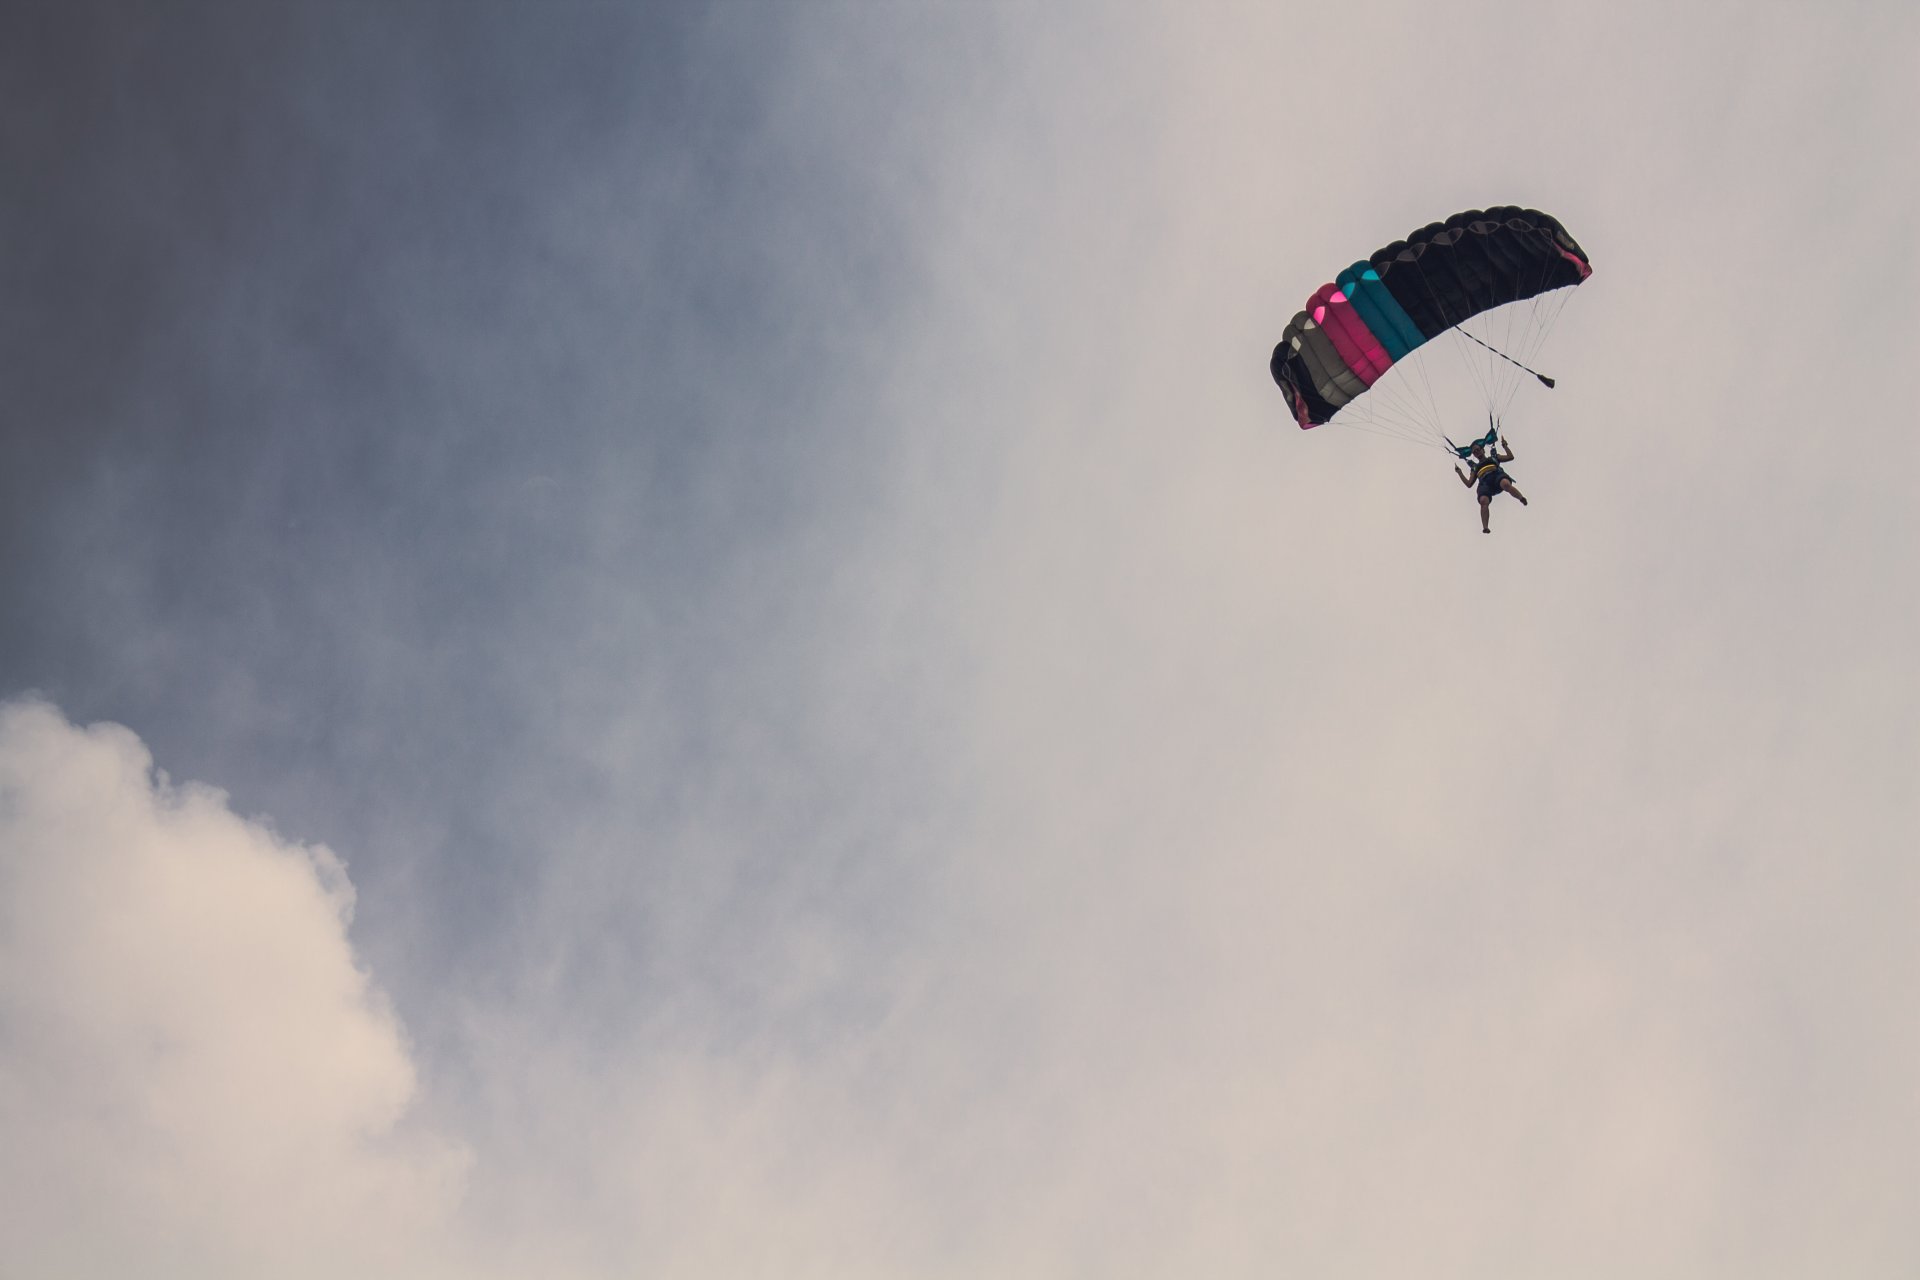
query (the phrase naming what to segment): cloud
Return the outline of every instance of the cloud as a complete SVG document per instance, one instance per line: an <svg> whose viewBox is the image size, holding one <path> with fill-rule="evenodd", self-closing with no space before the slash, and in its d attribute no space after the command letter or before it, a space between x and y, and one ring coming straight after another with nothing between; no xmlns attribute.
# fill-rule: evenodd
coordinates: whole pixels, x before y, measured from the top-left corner
<svg viewBox="0 0 1920 1280"><path fill-rule="evenodd" d="M24 709L19 771L51 786L67 756L101 759L147 830L204 818L260 854L216 882L277 923L262 944L333 956L315 997L283 1010L252 988L274 965L187 964L204 894L114 889L140 881L24 857L69 919L55 939L9 931L63 1001L5 1007L34 1088L26 1224L93 1219L165 1257L351 1256L346 1219L396 1254L441 1228L509 1274L927 1276L1905 1274L1913 1257L1900 1190L1916 1183L1915 798L1912 440L1897 357L1913 339L1910 177L1883 159L1911 117L1910 17L1856 27L1772 12L1743 25L1647 4L1573 18L1369 3L1307 10L1226 4L1193 18L1097 5L723 19L685 80L634 75L626 50L679 48L648 35L501 16L471 39L400 43L383 102L354 58L297 58L325 101L440 122L432 170L457 181L400 221L373 200L363 245L323 201L307 223L351 270L333 302L264 250L234 277L391 365L313 362L304 324L277 331L294 367L212 365L271 383L270 408L220 422L271 465L233 473L235 492L286 492L331 538L281 544L253 521L223 526L239 552L205 564L203 455L149 451L170 472L145 522L108 489L51 502L90 553L48 584L139 583L134 606L87 620L89 713L129 717L162 753L354 855L364 943L431 1054L433 1117L476 1153L457 1214L443 1152L410 1135L406 1055L346 949L346 887L322 852L286 848L200 791L154 787L131 737ZM1555 336L1560 391L1524 405L1519 474L1535 505L1502 508L1490 540L1444 469L1388 442L1288 428L1264 367L1276 330L1327 270L1433 216L1511 197L1563 214L1599 266ZM235 1168L285 1156L262 1101L131 1066L181 1043L233 1056L257 1038L331 1103L292 1119L335 1213L284 1194L278 1233ZM414 163L374 147L325 172L355 201ZM1809 426L1834 416L1855 453L1809 467ZM434 51L455 94L421 103L411 48ZM1789 318L1828 292L1850 300L1846 323ZM144 571L198 565L209 601ZM662 103L561 88L666 84ZM192 1180L161 1176L174 1146L199 1153ZM99 1029L73 1049L67 1001Z"/></svg>
<svg viewBox="0 0 1920 1280"><path fill-rule="evenodd" d="M19 1275L393 1275L453 1204L462 1168L457 1152L406 1124L417 1081L400 1026L355 956L347 932L354 897L341 862L324 847L300 846L234 814L216 789L169 783L133 732L110 723L78 728L43 701L0 705L0 1024L5 1034L0 1103L0 1270Z"/></svg>

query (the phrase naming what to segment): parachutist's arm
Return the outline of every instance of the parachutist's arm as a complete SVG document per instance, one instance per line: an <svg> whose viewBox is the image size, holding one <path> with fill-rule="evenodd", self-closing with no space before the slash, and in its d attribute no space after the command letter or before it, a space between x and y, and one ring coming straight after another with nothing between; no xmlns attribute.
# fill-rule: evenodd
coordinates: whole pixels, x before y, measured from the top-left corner
<svg viewBox="0 0 1920 1280"><path fill-rule="evenodd" d="M1499 448L1502 452L1496 455L1497 461L1504 462L1514 460L1515 455L1508 444L1503 437L1499 441Z"/></svg>
<svg viewBox="0 0 1920 1280"><path fill-rule="evenodd" d="M1456 466L1455 470L1464 487L1472 487L1474 480L1460 468Z"/></svg>

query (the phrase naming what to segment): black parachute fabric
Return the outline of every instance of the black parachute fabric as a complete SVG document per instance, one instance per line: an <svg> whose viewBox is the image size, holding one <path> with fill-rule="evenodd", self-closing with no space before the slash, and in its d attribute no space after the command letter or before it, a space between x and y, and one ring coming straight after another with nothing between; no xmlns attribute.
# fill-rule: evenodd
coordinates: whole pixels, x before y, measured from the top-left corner
<svg viewBox="0 0 1920 1280"><path fill-rule="evenodd" d="M1349 405L1367 405L1379 383L1395 386L1404 379L1393 368L1431 341L1478 317L1578 285L1592 273L1588 256L1555 217L1518 205L1463 212L1420 229L1356 262L1314 293L1286 327L1269 367L1301 428L1327 423ZM1522 316L1504 312L1494 323L1506 325L1503 341L1523 348L1536 344L1558 313L1557 308L1528 307ZM1491 407L1497 407L1501 370L1481 379ZM1486 339L1465 330L1473 342L1492 350Z"/></svg>

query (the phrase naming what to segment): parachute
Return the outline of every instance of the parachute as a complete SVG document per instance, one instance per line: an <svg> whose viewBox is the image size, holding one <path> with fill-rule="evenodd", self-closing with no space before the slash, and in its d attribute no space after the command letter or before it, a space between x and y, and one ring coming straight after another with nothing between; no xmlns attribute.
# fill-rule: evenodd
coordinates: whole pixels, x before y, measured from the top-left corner
<svg viewBox="0 0 1920 1280"><path fill-rule="evenodd" d="M1455 449L1444 437L1448 418L1459 421L1459 412L1448 413L1444 349L1456 350L1485 410L1495 418L1507 409L1527 374L1549 388L1554 381L1528 367L1573 290L1592 274L1588 256L1554 217L1536 210L1503 206L1460 213L1414 232L1348 267L1313 293L1285 329L1272 357L1270 369L1297 424L1304 429L1331 422Z"/></svg>

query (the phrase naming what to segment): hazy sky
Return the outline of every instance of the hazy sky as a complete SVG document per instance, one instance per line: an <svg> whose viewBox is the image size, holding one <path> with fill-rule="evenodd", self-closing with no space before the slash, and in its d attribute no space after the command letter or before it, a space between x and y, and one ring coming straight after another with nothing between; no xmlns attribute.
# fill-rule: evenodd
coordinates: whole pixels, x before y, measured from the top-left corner
<svg viewBox="0 0 1920 1280"><path fill-rule="evenodd" d="M0 1272L25 1276L772 1277L1902 1277L1920 1270L1920 864L1920 508L1908 367L1920 330L1920 174L1912 160L1920 16L1908 4L1154 4L46 3L0 15L0 1132ZM1490 538L1441 455L1333 427L1300 433L1267 375L1268 352L1307 293L1357 256L1453 211L1508 202L1556 213L1594 258L1544 357L1560 387L1523 392L1508 419L1528 508L1501 499Z"/></svg>

